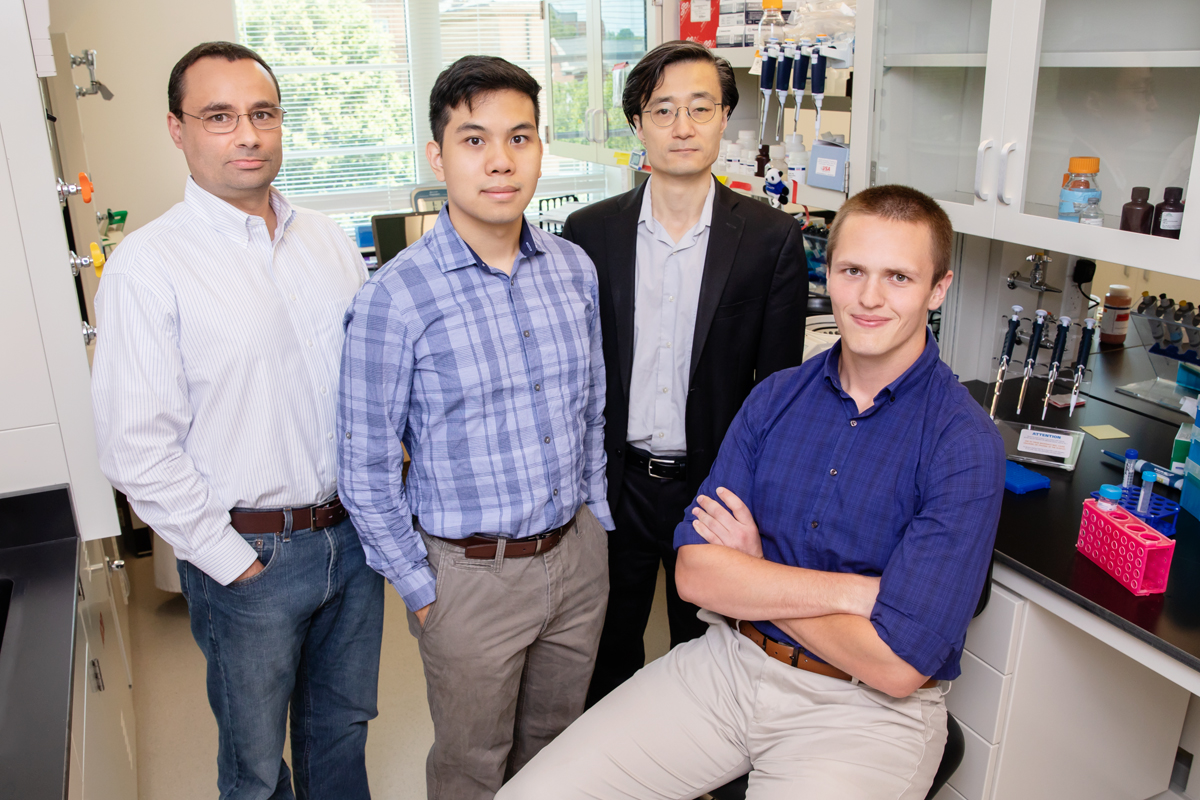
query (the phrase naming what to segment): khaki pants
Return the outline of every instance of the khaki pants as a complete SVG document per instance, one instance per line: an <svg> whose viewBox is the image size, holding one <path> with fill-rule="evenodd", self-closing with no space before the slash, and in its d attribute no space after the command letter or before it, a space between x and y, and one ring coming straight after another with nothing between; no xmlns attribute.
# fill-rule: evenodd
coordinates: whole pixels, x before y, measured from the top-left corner
<svg viewBox="0 0 1200 800"><path fill-rule="evenodd" d="M462 549L421 532L436 576L436 598L422 628L409 612L409 629L418 638L436 739L427 759L427 793L430 800L489 800L500 786L582 713L605 613L608 590L607 534L589 509L582 506L571 529L552 551L526 558L478 560L466 559Z"/></svg>
<svg viewBox="0 0 1200 800"><path fill-rule="evenodd" d="M545 749L497 795L497 800L597 799L682 800L698 796L750 770L747 799L853 800L857 799L922 800L937 770L946 739L947 717L940 687L924 689L900 700L870 688L800 670L772 659L715 613L700 612L711 623L705 637L680 645L642 670L591 709Z"/></svg>

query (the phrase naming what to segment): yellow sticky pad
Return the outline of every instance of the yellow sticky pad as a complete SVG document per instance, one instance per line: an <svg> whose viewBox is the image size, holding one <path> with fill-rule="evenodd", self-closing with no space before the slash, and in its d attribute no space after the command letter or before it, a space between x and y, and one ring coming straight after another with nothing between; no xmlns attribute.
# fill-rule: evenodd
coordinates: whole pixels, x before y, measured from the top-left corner
<svg viewBox="0 0 1200 800"><path fill-rule="evenodd" d="M1128 438L1128 434L1123 432L1111 425L1098 425L1094 426L1082 426L1081 429L1095 438L1102 440L1122 438Z"/></svg>

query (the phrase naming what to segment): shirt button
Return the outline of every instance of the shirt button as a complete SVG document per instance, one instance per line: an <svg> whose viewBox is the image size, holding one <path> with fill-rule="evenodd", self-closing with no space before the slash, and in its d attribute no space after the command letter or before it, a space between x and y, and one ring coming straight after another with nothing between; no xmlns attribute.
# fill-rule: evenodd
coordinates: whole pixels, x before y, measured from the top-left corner
<svg viewBox="0 0 1200 800"><path fill-rule="evenodd" d="M850 422L850 426L852 427L856 427L857 425L857 421L855 420L851 420Z"/></svg>
<svg viewBox="0 0 1200 800"><path fill-rule="evenodd" d="M551 437L549 436L545 436L544 438L544 442L547 443L548 443L551 441Z"/></svg>
<svg viewBox="0 0 1200 800"><path fill-rule="evenodd" d="M333 438L333 433L331 432L330 431L327 435L327 440L332 440Z"/></svg>
<svg viewBox="0 0 1200 800"><path fill-rule="evenodd" d="M352 433L348 432L344 435L347 440L351 439L351 434Z"/></svg>
<svg viewBox="0 0 1200 800"><path fill-rule="evenodd" d="M511 286L515 286L515 277L510 279L510 284Z"/></svg>
<svg viewBox="0 0 1200 800"><path fill-rule="evenodd" d="M660 431L660 432L657 433L657 438L664 438L665 434L665 433Z"/></svg>
<svg viewBox="0 0 1200 800"><path fill-rule="evenodd" d="M818 521L814 520L811 523L811 527L815 530L818 526Z"/></svg>
<svg viewBox="0 0 1200 800"><path fill-rule="evenodd" d="M327 394L327 388L325 387L321 387L321 394L323 395Z"/></svg>
<svg viewBox="0 0 1200 800"><path fill-rule="evenodd" d="M535 390L540 392L541 386L540 388L540 384L535 384L534 388Z"/></svg>
<svg viewBox="0 0 1200 800"><path fill-rule="evenodd" d="M531 334L529 330L524 330L523 333L524 337L529 338Z"/></svg>
<svg viewBox="0 0 1200 800"><path fill-rule="evenodd" d="M669 299L669 302L674 302L675 298L674 295L670 295L668 299Z"/></svg>
<svg viewBox="0 0 1200 800"><path fill-rule="evenodd" d="M665 346L668 348L668 349L672 347L672 343L671 342L667 342Z"/></svg>
<svg viewBox="0 0 1200 800"><path fill-rule="evenodd" d="M553 495L556 496L558 496L559 492L558 488L553 490Z"/></svg>
<svg viewBox="0 0 1200 800"><path fill-rule="evenodd" d="M311 339L306 341L306 343L308 347L313 347L313 343Z"/></svg>
<svg viewBox="0 0 1200 800"><path fill-rule="evenodd" d="M831 468L829 474L832 476L836 476L838 473L836 469L837 468Z"/></svg>
<svg viewBox="0 0 1200 800"><path fill-rule="evenodd" d="M290 296L290 298L292 301L296 301L297 299L297 295L294 293L293 292Z"/></svg>
<svg viewBox="0 0 1200 800"><path fill-rule="evenodd" d="M668 387L662 387L662 392L664 393L668 393L669 390Z"/></svg>

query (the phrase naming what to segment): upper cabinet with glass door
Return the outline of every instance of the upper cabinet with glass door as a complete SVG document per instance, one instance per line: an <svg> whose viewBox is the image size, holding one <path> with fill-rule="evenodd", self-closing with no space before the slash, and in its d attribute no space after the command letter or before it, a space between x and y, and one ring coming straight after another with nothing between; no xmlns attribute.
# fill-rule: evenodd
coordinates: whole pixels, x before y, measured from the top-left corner
<svg viewBox="0 0 1200 800"><path fill-rule="evenodd" d="M1014 23L1011 72L1003 138L1011 157L1000 162L996 238L1192 277L1200 275L1200 208L1184 214L1179 240L1119 231L1121 211L1136 186L1149 187L1151 204L1162 202L1167 187L1180 187L1186 196L1191 179L1197 176L1197 136L1200 120L1200 4L1192 0L1159 0L1136 4L1079 0L1018 0ZM1098 158L1103 221L1100 227L1060 219L1059 193L1071 157Z"/></svg>
<svg viewBox="0 0 1200 800"><path fill-rule="evenodd" d="M661 6L651 6L647 0L546 0L546 23L549 93L550 153L557 155L612 165L618 163L618 154L638 149L640 145L628 127L621 106L621 95L627 73L656 41L660 23Z"/></svg>

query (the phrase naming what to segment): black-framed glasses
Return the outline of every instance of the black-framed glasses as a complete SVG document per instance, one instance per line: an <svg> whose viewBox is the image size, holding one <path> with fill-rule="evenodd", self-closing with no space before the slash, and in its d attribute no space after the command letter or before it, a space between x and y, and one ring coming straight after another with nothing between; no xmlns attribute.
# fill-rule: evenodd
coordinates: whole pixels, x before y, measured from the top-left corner
<svg viewBox="0 0 1200 800"><path fill-rule="evenodd" d="M691 120L698 124L704 124L711 121L715 117L717 108L725 104L702 100L695 100L687 106L678 106L669 102L659 103L645 110L645 114L657 127L668 127L674 124L681 110L685 111Z"/></svg>
<svg viewBox="0 0 1200 800"><path fill-rule="evenodd" d="M256 109L245 114L236 114L226 111L217 111L202 117L183 112L183 115L200 120L203 127L207 132L220 134L233 132L237 127L242 116L248 117L251 123L256 129L264 131L278 129L282 126L286 110L280 107L268 107Z"/></svg>

